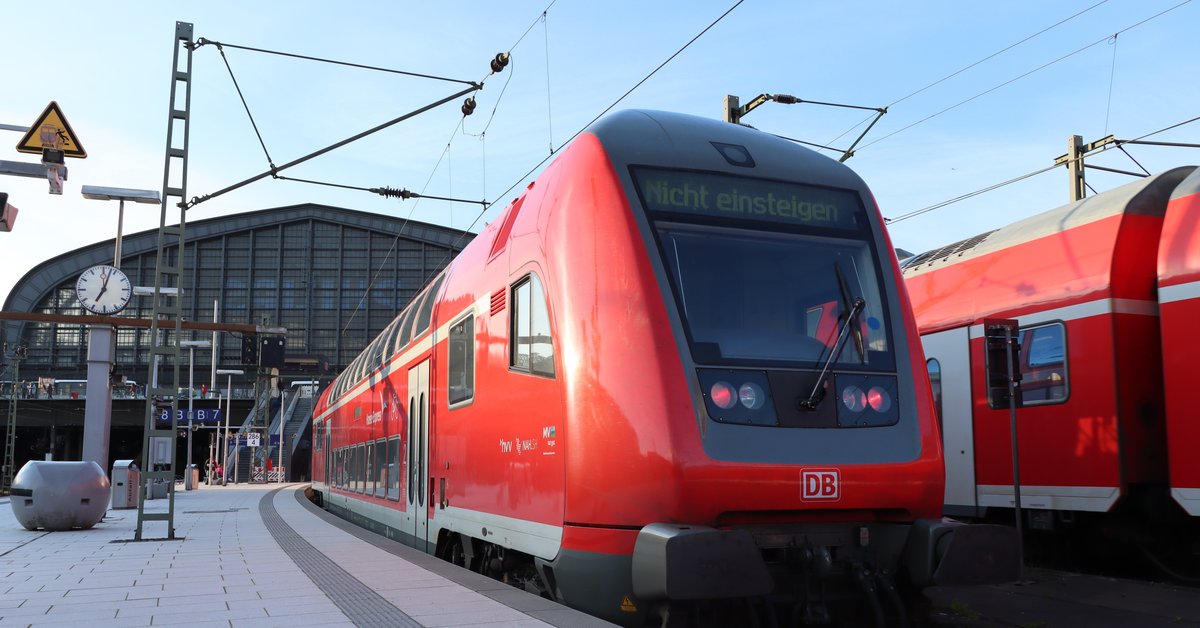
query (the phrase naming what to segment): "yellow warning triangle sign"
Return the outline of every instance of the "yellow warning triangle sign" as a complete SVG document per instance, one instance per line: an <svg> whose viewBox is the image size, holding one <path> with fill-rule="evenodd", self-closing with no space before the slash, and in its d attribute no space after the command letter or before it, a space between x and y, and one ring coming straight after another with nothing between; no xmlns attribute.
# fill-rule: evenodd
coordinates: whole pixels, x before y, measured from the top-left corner
<svg viewBox="0 0 1200 628"><path fill-rule="evenodd" d="M43 112L18 143L16 149L20 152L40 154L46 149L54 149L61 150L66 157L86 158L87 154L56 102L52 100Z"/></svg>

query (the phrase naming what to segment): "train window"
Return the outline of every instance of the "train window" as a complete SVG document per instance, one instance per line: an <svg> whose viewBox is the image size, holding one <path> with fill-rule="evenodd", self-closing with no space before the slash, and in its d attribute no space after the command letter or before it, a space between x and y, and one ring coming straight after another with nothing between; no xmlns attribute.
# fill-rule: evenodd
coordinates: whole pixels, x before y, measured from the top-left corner
<svg viewBox="0 0 1200 628"><path fill-rule="evenodd" d="M449 383L449 404L455 404L473 399L474 389L474 339L473 316L469 315L450 327L448 343L449 361L448 371Z"/></svg>
<svg viewBox="0 0 1200 628"><path fill-rule="evenodd" d="M360 493L364 492L366 483L365 481L366 447L361 443L355 447L355 465L354 469L355 477L355 491Z"/></svg>
<svg viewBox="0 0 1200 628"><path fill-rule="evenodd" d="M417 314L415 320L413 337L417 337L425 332L428 328L431 322L433 306L440 288L445 276L444 272L436 278L431 286L422 300Z"/></svg>
<svg viewBox="0 0 1200 628"><path fill-rule="evenodd" d="M536 274L530 274L513 286L512 293L512 303L510 355L511 369L549 377L555 376L553 341L551 335L547 305L544 292Z"/></svg>
<svg viewBox="0 0 1200 628"><path fill-rule="evenodd" d="M939 427L939 432L942 432L943 423L942 402L942 380L940 363L936 358L932 358L927 361L927 367L931 386L935 412Z"/></svg>
<svg viewBox="0 0 1200 628"><path fill-rule="evenodd" d="M1065 327L1061 322L1048 325L1023 329L1020 334L1022 379L1021 384L1023 405L1034 405L1060 403L1065 402L1068 396L1067 361L1065 342Z"/></svg>
<svg viewBox="0 0 1200 628"><path fill-rule="evenodd" d="M369 496L374 494L374 460L372 443L365 443L363 447L364 453L363 493Z"/></svg>
<svg viewBox="0 0 1200 628"><path fill-rule="evenodd" d="M386 440L380 439L374 443L374 453L372 458L374 462L374 471L373 475L375 483L374 495L381 498L385 496L388 480L388 465L385 457L386 453Z"/></svg>
<svg viewBox="0 0 1200 628"><path fill-rule="evenodd" d="M834 237L658 221L655 226L671 286L689 338L692 355L698 364L820 368L837 348L832 366L840 370L890 370L895 368L894 350L890 338L889 313L874 247L868 238ZM846 318L853 315L855 324L846 326Z"/></svg>
<svg viewBox="0 0 1200 628"><path fill-rule="evenodd" d="M397 354L408 344L411 339L411 322L415 313L415 308L411 304L404 310L399 327L400 332L396 341L395 350Z"/></svg>
<svg viewBox="0 0 1200 628"><path fill-rule="evenodd" d="M393 436L387 442L387 465L388 469L387 478L387 490L386 497L391 500L398 501L400 497L400 436Z"/></svg>

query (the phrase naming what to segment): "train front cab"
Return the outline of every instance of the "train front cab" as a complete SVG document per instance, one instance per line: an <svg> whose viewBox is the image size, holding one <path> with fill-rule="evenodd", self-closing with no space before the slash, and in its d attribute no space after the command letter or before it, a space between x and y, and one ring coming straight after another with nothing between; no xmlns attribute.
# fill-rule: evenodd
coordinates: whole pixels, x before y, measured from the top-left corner
<svg viewBox="0 0 1200 628"><path fill-rule="evenodd" d="M1010 422L1007 398L989 393L982 324L984 318L1015 318L1020 326L1023 405L1017 411L1022 504L1033 526L1051 528L1081 512L1108 512L1131 494L1143 495L1166 482L1165 445L1154 257L1170 191L1193 169L1181 167L907 260L904 272L921 333L940 418L946 454L945 512L951 516L984 517L990 508L1009 509L1014 503Z"/></svg>
<svg viewBox="0 0 1200 628"><path fill-rule="evenodd" d="M1200 516L1200 457L1196 456L1195 445L1200 442L1200 411L1196 402L1196 387L1197 355L1200 351L1200 334L1197 327L1200 323L1200 168L1182 182L1172 195L1164 221L1158 253L1158 290L1167 428L1169 470L1172 496L1189 515Z"/></svg>
<svg viewBox="0 0 1200 628"><path fill-rule="evenodd" d="M583 420L568 425L567 505L562 550L549 566L565 598L595 600L590 612L625 623L622 612L718 598L812 593L822 582L874 587L877 568L894 576L899 570L920 587L932 581L1002 580L1015 573L1015 548L1008 530L980 527L956 536L957 525L939 520L942 465L921 353L894 257L873 200L860 178L839 164L783 141L741 127L656 113L632 112L595 128L563 156L554 194L579 203L550 219L550 233L594 234L565 243L546 241L550 268L603 270L550 278L560 325L567 417L589 418L604 410L603 422ZM566 172L589 172L587 179L568 180ZM826 601L814 592L813 610Z"/></svg>

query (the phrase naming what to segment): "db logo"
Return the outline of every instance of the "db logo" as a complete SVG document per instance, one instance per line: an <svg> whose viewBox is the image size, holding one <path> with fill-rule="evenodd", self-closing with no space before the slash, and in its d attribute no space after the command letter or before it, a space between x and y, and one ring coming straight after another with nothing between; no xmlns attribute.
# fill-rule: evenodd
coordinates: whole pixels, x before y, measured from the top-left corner
<svg viewBox="0 0 1200 628"><path fill-rule="evenodd" d="M840 472L836 469L804 469L800 475L802 488L800 497L804 501L836 501L840 499Z"/></svg>

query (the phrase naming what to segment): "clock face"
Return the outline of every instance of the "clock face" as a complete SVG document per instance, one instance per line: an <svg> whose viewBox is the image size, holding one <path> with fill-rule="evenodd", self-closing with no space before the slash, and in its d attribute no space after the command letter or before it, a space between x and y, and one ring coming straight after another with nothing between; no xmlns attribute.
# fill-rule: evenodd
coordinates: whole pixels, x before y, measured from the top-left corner
<svg viewBox="0 0 1200 628"><path fill-rule="evenodd" d="M132 295L132 286L130 280L121 270L109 265L96 265L84 271L77 280L76 295L82 307L91 312L99 314L116 314L127 306Z"/></svg>

